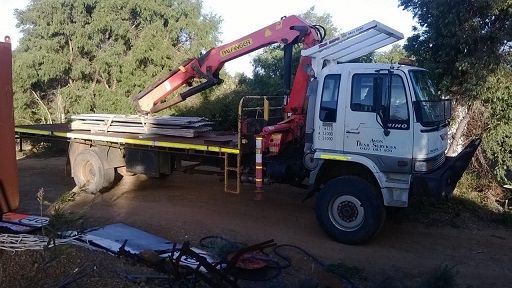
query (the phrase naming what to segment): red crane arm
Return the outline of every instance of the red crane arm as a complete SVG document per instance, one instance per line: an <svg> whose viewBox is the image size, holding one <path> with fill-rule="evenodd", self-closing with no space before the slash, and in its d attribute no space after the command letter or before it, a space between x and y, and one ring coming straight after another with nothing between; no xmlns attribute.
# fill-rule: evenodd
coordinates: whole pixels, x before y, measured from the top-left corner
<svg viewBox="0 0 512 288"><path fill-rule="evenodd" d="M211 49L198 58L189 59L166 77L157 81L133 98L134 103L138 112L143 113L157 112L183 101L187 98L222 82L219 76L219 72L225 63L254 51L275 43L292 44L302 42L305 48L311 47L319 43L321 37L312 26L300 17L292 15L232 42ZM290 99L291 110L287 108L288 112L300 110L305 96L297 97L302 99L294 99L294 94L305 94L305 86L308 81L299 81L305 85L296 85L298 78L302 79L305 72L298 69ZM167 101L162 103L164 99L184 85L192 86L194 79L205 79L202 83L192 87Z"/></svg>

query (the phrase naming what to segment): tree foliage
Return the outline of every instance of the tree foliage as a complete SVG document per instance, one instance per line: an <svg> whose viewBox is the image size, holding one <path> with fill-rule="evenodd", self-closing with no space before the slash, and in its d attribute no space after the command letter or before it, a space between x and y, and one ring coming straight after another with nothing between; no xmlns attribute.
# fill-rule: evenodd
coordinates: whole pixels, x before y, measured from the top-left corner
<svg viewBox="0 0 512 288"><path fill-rule="evenodd" d="M283 77L284 73L283 68L283 53L281 45L273 45L273 46L263 49L261 53L254 57L252 62L253 66L253 75L252 79L246 79L251 91L255 94L260 95L283 95ZM300 15L303 19L314 25L322 25L326 30L326 40L340 33L340 31L334 24L332 20L332 16L328 13L319 14L315 12L315 8L312 7ZM300 46L296 45L293 50L292 71L295 71L300 58Z"/></svg>
<svg viewBox="0 0 512 288"><path fill-rule="evenodd" d="M404 49L416 58L419 65L430 70L442 90L454 96L472 99L480 98L481 90L488 76L494 73L503 60L503 48L512 41L512 0L400 0L400 4L403 8L412 12L418 23L418 27L414 27L414 35L408 38Z"/></svg>
<svg viewBox="0 0 512 288"><path fill-rule="evenodd" d="M175 113L182 116L198 116L205 117L215 123L214 129L226 131L237 131L238 121L238 108L240 100L245 96L250 95L255 95L248 88L247 82L249 78L242 74L231 76L226 74L221 76L224 80L223 84L207 91L203 92L200 97L194 97L190 98L184 103L175 107Z"/></svg>
<svg viewBox="0 0 512 288"><path fill-rule="evenodd" d="M512 66L508 65L501 65L497 72L489 78L484 88L485 93L483 101L488 108L488 129L484 135L484 140L483 145L485 149L485 153L498 179L502 183L512 184Z"/></svg>
<svg viewBox="0 0 512 288"><path fill-rule="evenodd" d="M510 54L512 38L512 0L399 0L402 7L413 13L419 24L413 36L407 39L405 50L416 58L419 65L429 69L443 92L450 94L464 104L474 108L480 106L472 104L483 102L487 108L485 113L468 113L465 117L475 116L468 125L487 127L476 134L483 134L484 138L483 148L489 164L500 183L510 183L512 179L512 144L511 140L512 132L512 94L511 83L512 79ZM486 126L480 124L485 120Z"/></svg>
<svg viewBox="0 0 512 288"><path fill-rule="evenodd" d="M187 58L198 55L201 51L217 44L220 19L215 15L203 13L201 1L175 0L32 0L26 9L16 11L17 25L23 31L23 36L14 54L15 115L18 123L48 122L62 119L62 115L90 112L102 112L129 113L133 112L129 97L144 88L158 76L165 74Z"/></svg>
<svg viewBox="0 0 512 288"><path fill-rule="evenodd" d="M400 44L393 44L390 50L380 52L376 52L373 58L373 62L380 63L391 63L389 64L398 63L400 59L407 58L408 55Z"/></svg>

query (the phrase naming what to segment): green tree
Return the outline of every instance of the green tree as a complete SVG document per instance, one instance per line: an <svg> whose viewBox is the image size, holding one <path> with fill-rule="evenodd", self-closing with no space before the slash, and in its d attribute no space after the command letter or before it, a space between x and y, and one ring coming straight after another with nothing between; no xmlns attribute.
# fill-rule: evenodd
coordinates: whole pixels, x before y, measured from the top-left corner
<svg viewBox="0 0 512 288"><path fill-rule="evenodd" d="M512 184L512 66L504 64L500 66L496 73L489 78L484 88L484 93L483 102L487 108L487 130L484 135L483 147L489 163L500 182L504 184Z"/></svg>
<svg viewBox="0 0 512 288"><path fill-rule="evenodd" d="M218 43L218 31L220 20L216 15L202 13L202 1L174 0L32 0L26 9L16 11L17 25L21 29L23 36L14 54L15 115L18 123L27 123L59 121L65 115L86 112L133 113L130 96L143 89L157 77L167 73L186 59L195 56Z"/></svg>
<svg viewBox="0 0 512 288"><path fill-rule="evenodd" d="M418 23L418 27L414 27L415 34L408 38L404 47L407 52L416 58L419 65L430 70L441 91L451 95L462 106L468 107L468 113L460 113L458 124L451 139L460 139L465 135L466 125L486 127L480 124L485 120L488 128L475 132L479 134L484 133L484 149L495 174L501 182L510 182L512 177L505 177L512 169L511 115L512 105L510 62L510 44L512 40L512 0L465 0L400 0L400 5L413 13ZM488 105L485 113L479 111L482 101ZM454 145L450 146L449 152L455 152ZM475 116L471 123L471 115Z"/></svg>
<svg viewBox="0 0 512 288"><path fill-rule="evenodd" d="M205 117L214 122L214 129L225 131L237 131L238 127L238 107L242 97L252 94L247 87L246 81L247 77L243 74L238 74L234 76L225 73L221 73L221 78L225 81L221 85L205 91L198 97L192 97L182 104L178 105L174 108L175 113L181 116L198 116Z"/></svg>
<svg viewBox="0 0 512 288"><path fill-rule="evenodd" d="M252 80L245 79L252 93L259 95L280 95L284 94L283 87L283 53L281 45L274 45L264 49L261 53L254 57L252 62L253 66L253 75ZM300 15L305 20L312 24L321 25L326 29L326 40L336 35L340 32L332 21L332 16L328 13L319 14L315 12L315 8L311 7L308 11ZM300 46L296 45L293 50L292 71L295 71L300 58Z"/></svg>
<svg viewBox="0 0 512 288"><path fill-rule="evenodd" d="M390 50L385 51L381 52L376 52L373 58L374 58L373 61L377 63L398 63L402 58L406 58L407 54L403 48L400 44L393 44Z"/></svg>
<svg viewBox="0 0 512 288"><path fill-rule="evenodd" d="M512 0L507 0L400 0L400 4L403 8L412 12L418 23L418 27L414 27L414 34L408 38L404 47L406 51L415 57L419 65L429 69L442 90L449 93L453 96L476 99L481 96L481 88L490 74L494 73L503 59L503 47L512 40Z"/></svg>

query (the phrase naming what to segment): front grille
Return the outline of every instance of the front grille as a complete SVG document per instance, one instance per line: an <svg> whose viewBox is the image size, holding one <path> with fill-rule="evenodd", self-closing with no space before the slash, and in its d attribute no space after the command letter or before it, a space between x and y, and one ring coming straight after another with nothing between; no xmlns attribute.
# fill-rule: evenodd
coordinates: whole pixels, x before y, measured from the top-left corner
<svg viewBox="0 0 512 288"><path fill-rule="evenodd" d="M442 153L441 154L429 160L429 161L431 164L431 170L434 170L441 166L444 163L445 159L445 155L446 154Z"/></svg>

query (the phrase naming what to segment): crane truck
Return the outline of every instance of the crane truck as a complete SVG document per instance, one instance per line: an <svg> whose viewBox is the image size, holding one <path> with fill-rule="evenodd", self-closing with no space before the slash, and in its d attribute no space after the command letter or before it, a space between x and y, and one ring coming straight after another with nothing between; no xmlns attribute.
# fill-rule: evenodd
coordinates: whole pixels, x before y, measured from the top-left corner
<svg viewBox="0 0 512 288"><path fill-rule="evenodd" d="M284 96L246 96L239 102L238 133L216 133L194 138L116 133L104 131L71 131L68 124L16 126L17 137L69 141L69 166L76 183L91 192L103 191L114 184L115 174L140 173L153 177L170 174L191 161L223 168L225 192L239 193L242 181L255 183L256 198L260 200L266 183L285 183L306 188L308 197L316 196L316 216L320 225L328 235L339 242L351 244L363 243L377 234L385 219L386 207L407 207L411 193L425 193L437 196L450 196L481 142L475 138L455 157L445 156L448 140L447 131L451 114L451 101L440 96L434 89L427 70L407 64L352 63L355 59L404 38L401 33L377 21L373 21L328 40L324 39L326 30L321 26L311 24L297 16L289 16L234 41L211 49L196 58L190 59L143 91L133 97L136 110L142 115L154 113L177 104L198 93L221 83L220 72L226 62L276 43L284 46ZM295 44L302 48L300 60L292 78L292 57Z"/></svg>

